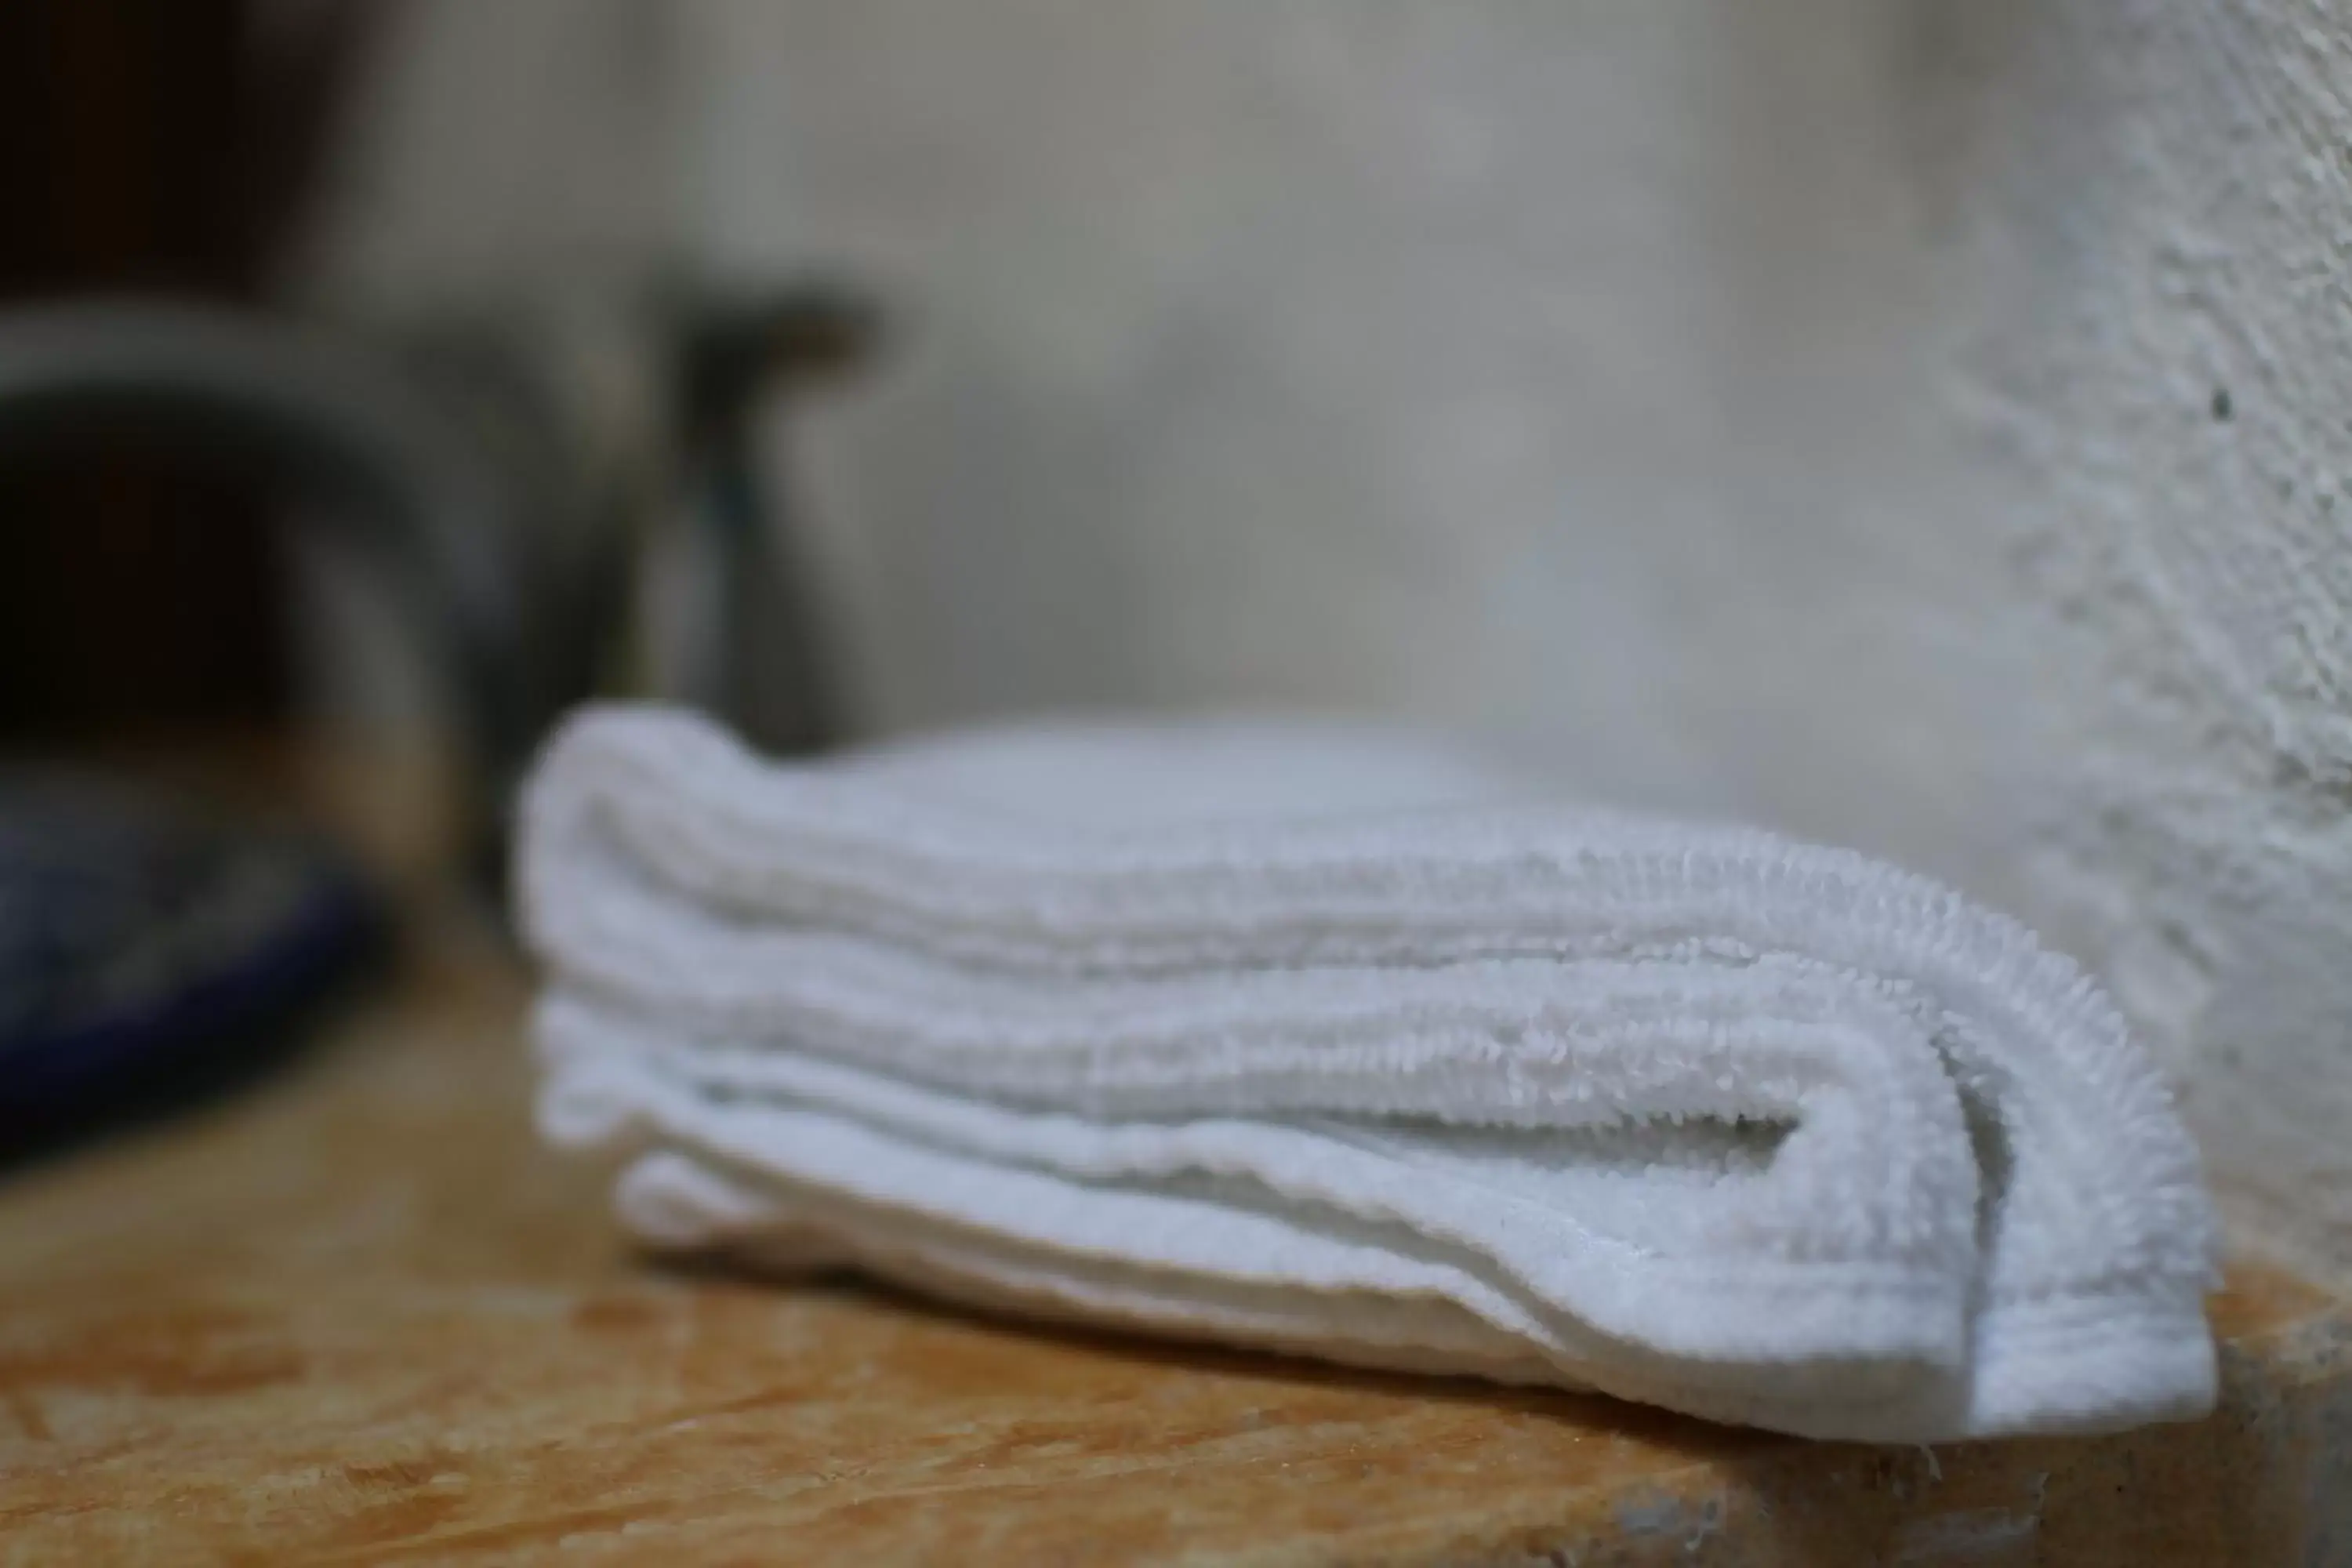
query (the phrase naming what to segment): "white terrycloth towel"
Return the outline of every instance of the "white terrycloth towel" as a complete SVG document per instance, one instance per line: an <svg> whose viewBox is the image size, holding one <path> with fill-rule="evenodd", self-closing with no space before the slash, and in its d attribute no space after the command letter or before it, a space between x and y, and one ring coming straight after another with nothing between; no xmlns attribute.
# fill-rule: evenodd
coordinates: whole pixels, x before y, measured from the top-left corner
<svg viewBox="0 0 2352 1568"><path fill-rule="evenodd" d="M644 1238L781 1263L847 1263L968 1301L1396 1366L1591 1388L1713 1417L1824 1436L1913 1441L2118 1426L2208 1410L2216 1370L2201 1299L2211 1279L2215 1229L2190 1141L2111 1004L2022 927L1907 872L1760 833L1561 808L1471 757L1392 735L1264 723L1038 727L972 733L789 768L760 762L706 722L668 710L612 708L576 718L545 756L526 801L520 879L530 938L551 972L539 1016L544 1131L560 1144L628 1149L617 1207Z"/></svg>

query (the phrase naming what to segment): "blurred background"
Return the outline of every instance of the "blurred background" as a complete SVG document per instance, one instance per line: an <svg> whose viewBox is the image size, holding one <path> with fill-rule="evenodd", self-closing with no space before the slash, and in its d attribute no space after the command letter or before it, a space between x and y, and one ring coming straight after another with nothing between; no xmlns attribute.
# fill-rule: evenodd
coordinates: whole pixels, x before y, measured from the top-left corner
<svg viewBox="0 0 2352 1568"><path fill-rule="evenodd" d="M2352 467L2352 306L2337 266L2347 190L2344 29L2296 25L2283 4L1960 0L1224 0L1126 7L1038 0L18 0L0 18L8 216L0 257L0 747L132 780L301 775L312 844L368 888L486 886L506 785L555 713L599 691L698 701L782 752L1020 710L1279 706L1385 714L1478 732L1589 796L1769 825L1894 858L2011 907L2102 972L2174 1069L2234 1205L2307 1250L2351 1257L2352 987L2339 957L2352 914L2352 559L2339 507Z"/></svg>

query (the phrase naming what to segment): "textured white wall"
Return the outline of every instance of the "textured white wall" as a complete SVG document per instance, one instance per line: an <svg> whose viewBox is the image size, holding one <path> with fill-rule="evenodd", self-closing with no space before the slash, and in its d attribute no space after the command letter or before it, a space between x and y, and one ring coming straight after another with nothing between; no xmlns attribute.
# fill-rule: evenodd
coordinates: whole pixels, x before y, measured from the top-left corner
<svg viewBox="0 0 2352 1568"><path fill-rule="evenodd" d="M677 184L671 90L676 81L675 20L654 0L401 0L382 41L386 61L364 84L354 115L355 144L345 151L310 270L316 291L343 309L403 310L451 296L471 303L490 289L528 301L556 287L571 292L630 286L667 253Z"/></svg>
<svg viewBox="0 0 2352 1568"><path fill-rule="evenodd" d="M1974 62L1947 105L1965 130L1939 174L1958 220L1939 258L1966 326L1937 391L1985 469L2002 479L2020 616L2031 617L2044 685L2061 691L2071 725L2050 742L2041 898L2088 920L2084 939L2183 1071L2190 1109L2242 1211L2340 1262L2352 1258L2352 23L2326 6L2251 0L2088 0L1969 14L1953 52Z"/></svg>
<svg viewBox="0 0 2352 1568"><path fill-rule="evenodd" d="M1207 0L1146 7L1048 0L597 0L611 64L545 46L607 89L658 54L662 85L599 110L665 149L659 205L558 202L531 220L532 193L595 190L599 141L548 140L530 178L466 177L532 236L665 231L709 266L740 272L832 257L867 269L906 309L899 356L877 381L795 431L869 714L889 728L1042 704L1273 702L1393 710L1475 724L1519 742L1581 788L1638 802L1753 817L1898 857L2013 904L2103 966L2174 1064L2239 1212L2305 1250L2352 1256L2352 540L2336 512L2352 460L2345 83L2352 24L2284 0ZM389 177L354 232L404 235L412 270L488 268L446 232L452 195L404 204Z"/></svg>
<svg viewBox="0 0 2352 1568"><path fill-rule="evenodd" d="M1070 0L763 5L701 5L686 53L692 230L702 253L740 267L821 249L878 275L911 310L904 360L806 446L843 576L861 596L867 699L894 725L1037 702L1279 700L1380 706L1471 720L1528 736L1595 788L1765 814L1879 845L1965 840L1979 819L1972 746L1948 731L2009 650L1972 633L1998 586L1973 540L1960 464L1923 405L1930 282L1904 154L1896 35L1877 0L1796 0L1762 26L1738 5L1207 4L1113 9ZM1822 786L1845 773L1916 780L1904 792Z"/></svg>

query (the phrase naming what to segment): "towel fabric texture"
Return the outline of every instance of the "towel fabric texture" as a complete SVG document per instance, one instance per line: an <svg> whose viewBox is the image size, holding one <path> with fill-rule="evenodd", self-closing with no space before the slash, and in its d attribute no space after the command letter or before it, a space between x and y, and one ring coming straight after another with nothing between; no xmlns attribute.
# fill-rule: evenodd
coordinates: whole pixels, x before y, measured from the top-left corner
<svg viewBox="0 0 2352 1568"><path fill-rule="evenodd" d="M1396 1367L1591 1389L1715 1418L1817 1436L1907 1441L2111 1428L2207 1411L2216 1372L2201 1298L2212 1281L2216 1230L2193 1151L2159 1079L2101 992L2021 925L1909 872L1759 832L1563 807L1476 756L1402 734L1267 722L1039 725L967 732L791 767L762 762L704 721L657 708L601 708L576 717L547 752L526 795L519 878L528 936L550 975L537 1016L542 1130L557 1144L625 1152L615 1203L627 1227L655 1245L721 1249L770 1267L850 1265L968 1303Z"/></svg>

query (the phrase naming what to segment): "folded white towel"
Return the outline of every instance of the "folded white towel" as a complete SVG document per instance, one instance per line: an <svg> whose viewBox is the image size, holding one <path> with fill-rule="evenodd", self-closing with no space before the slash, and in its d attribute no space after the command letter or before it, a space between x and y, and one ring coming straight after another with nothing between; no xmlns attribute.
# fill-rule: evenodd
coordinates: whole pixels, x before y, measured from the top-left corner
<svg viewBox="0 0 2352 1568"><path fill-rule="evenodd" d="M2116 1426L2206 1411L2216 1375L2202 1301L2215 1234L2191 1143L2112 1005L2022 927L1907 872L1750 830L1684 826L1543 805L1523 782L1438 746L1355 731L1253 724L1032 728L969 734L789 768L764 763L698 719L618 708L577 718L548 752L527 795L520 867L526 926L551 976L539 1016L544 1131L560 1144L633 1148L617 1204L643 1237L785 1263L849 1263L964 1300L1284 1348L1352 1362L1588 1387L1709 1416L1823 1436L1914 1441Z"/></svg>

